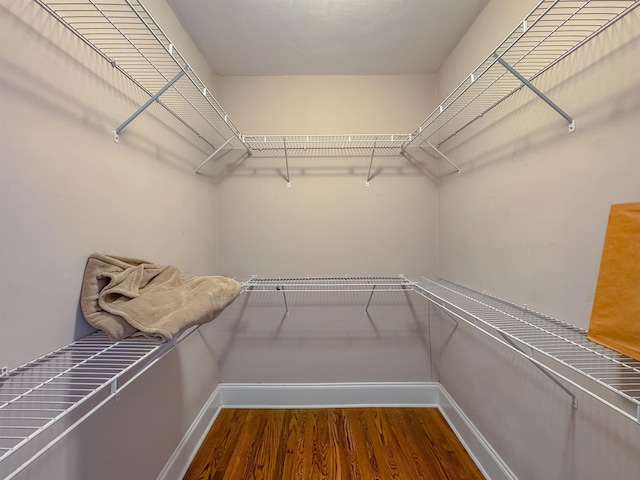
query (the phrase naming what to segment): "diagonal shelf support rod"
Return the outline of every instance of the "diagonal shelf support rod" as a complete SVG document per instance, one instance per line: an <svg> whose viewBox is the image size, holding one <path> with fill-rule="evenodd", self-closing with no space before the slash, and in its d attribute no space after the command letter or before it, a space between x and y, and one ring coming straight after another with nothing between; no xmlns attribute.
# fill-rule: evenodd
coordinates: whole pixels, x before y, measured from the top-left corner
<svg viewBox="0 0 640 480"><path fill-rule="evenodd" d="M365 308L365 314L369 315L368 314L368 310L377 285L375 284L374 284L369 297L367 304Z"/></svg>
<svg viewBox="0 0 640 480"><path fill-rule="evenodd" d="M117 143L119 140L119 135L121 131L125 128L136 118L144 111L153 103L158 100L161 95L166 91L175 83L186 73L185 69L181 69L179 73L172 79L146 102L134 113L118 127L114 130L114 141Z"/></svg>
<svg viewBox="0 0 640 480"><path fill-rule="evenodd" d="M291 187L291 184L289 172L288 156L287 143L286 138L283 138L283 142L285 158L286 176L287 187Z"/></svg>
<svg viewBox="0 0 640 480"><path fill-rule="evenodd" d="M368 187L371 179L371 173L373 162L375 152L377 144L377 137L373 144L370 162L367 178L367 180L365 184Z"/></svg>
<svg viewBox="0 0 640 480"><path fill-rule="evenodd" d="M568 132L572 134L575 130L575 120L537 88L528 80L525 78L514 68L501 57L494 53L494 57L499 63L539 97L559 114L568 122Z"/></svg>
<svg viewBox="0 0 640 480"><path fill-rule="evenodd" d="M535 362L531 361L530 356L523 350L508 336L502 332L498 332L505 341L514 348L521 351L531 362L538 369L546 376L566 393L571 397L571 403L573 408L577 408L577 400L576 395L572 392L557 378L545 368L539 364Z"/></svg>
<svg viewBox="0 0 640 480"><path fill-rule="evenodd" d="M235 136L233 136L228 139L221 145L194 170L194 177L198 172L198 171L214 157L221 150L235 138Z"/></svg>
<svg viewBox="0 0 640 480"><path fill-rule="evenodd" d="M289 316L289 311L288 304L285 292L284 286L283 285L279 285L275 288L278 290L281 290L282 292L285 308L285 316Z"/></svg>
<svg viewBox="0 0 640 480"><path fill-rule="evenodd" d="M425 140L425 143L430 147L437 153L445 160L455 169L457 174L460 174L461 170L459 166L458 166L452 161L438 148L429 142L429 141Z"/></svg>

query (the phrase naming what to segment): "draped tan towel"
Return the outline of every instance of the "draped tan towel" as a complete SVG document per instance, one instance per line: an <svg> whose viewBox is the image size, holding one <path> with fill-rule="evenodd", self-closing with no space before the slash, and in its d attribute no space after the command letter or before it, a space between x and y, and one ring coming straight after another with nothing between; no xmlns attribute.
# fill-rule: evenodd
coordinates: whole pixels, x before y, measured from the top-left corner
<svg viewBox="0 0 640 480"><path fill-rule="evenodd" d="M94 253L88 258L84 274L80 300L82 313L90 324L106 332L112 340L119 340L139 331L146 335L169 340L182 329L211 321L240 294L241 284L230 278L219 276L185 276L174 266L154 264L143 260Z"/></svg>
<svg viewBox="0 0 640 480"><path fill-rule="evenodd" d="M640 361L640 203L612 204L610 212L588 333L588 339L608 347Z"/></svg>

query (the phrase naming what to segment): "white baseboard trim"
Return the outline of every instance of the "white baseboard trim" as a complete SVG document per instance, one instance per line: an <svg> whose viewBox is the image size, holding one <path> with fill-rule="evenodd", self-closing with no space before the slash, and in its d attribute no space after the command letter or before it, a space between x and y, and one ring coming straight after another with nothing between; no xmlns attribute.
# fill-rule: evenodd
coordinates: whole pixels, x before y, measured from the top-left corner
<svg viewBox="0 0 640 480"><path fill-rule="evenodd" d="M220 395L221 385L218 385L203 407L194 421L189 428L158 476L156 480L177 480L182 479L201 445L223 406L220 401Z"/></svg>
<svg viewBox="0 0 640 480"><path fill-rule="evenodd" d="M518 480L515 476L439 383L424 382L422 383L350 383L328 384L219 384L159 475L157 480L174 480L181 479L218 414L221 408L312 408L389 406L390 407L437 407L488 480Z"/></svg>
<svg viewBox="0 0 640 480"><path fill-rule="evenodd" d="M454 401L440 384L440 401L438 408L447 421L449 425L486 478L492 480L517 480L517 478L478 430L466 415Z"/></svg>
<svg viewBox="0 0 640 480"><path fill-rule="evenodd" d="M221 384L221 399L223 407L234 408L318 408L369 406L438 406L439 383L337 383L315 384Z"/></svg>

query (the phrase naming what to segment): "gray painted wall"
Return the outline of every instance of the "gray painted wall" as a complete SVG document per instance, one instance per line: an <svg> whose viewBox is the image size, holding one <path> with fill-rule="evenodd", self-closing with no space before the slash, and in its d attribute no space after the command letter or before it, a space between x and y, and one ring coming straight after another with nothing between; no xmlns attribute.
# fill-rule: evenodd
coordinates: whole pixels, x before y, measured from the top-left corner
<svg viewBox="0 0 640 480"><path fill-rule="evenodd" d="M258 152L248 159L239 159L230 154L219 161L223 166L215 167L225 175L218 188L218 248L220 266L242 275L349 275L435 272L437 267L437 186L424 169L429 160L423 156L415 162L379 149L374 156L370 186L365 187L372 151L362 149L346 157L339 151L289 151L289 174L292 186L287 189L285 159L283 153ZM435 105L435 75L399 75L393 76L333 77L228 77L219 79L220 100L243 133L281 135L310 134L406 133L411 131Z"/></svg>

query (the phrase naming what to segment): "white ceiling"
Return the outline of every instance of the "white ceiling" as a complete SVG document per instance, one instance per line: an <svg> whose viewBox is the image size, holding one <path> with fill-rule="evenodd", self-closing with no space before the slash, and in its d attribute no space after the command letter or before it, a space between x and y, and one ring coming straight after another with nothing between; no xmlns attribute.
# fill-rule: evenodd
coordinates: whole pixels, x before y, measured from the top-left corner
<svg viewBox="0 0 640 480"><path fill-rule="evenodd" d="M435 73L484 7L489 0L168 0L169 4L217 75L374 75Z"/></svg>

